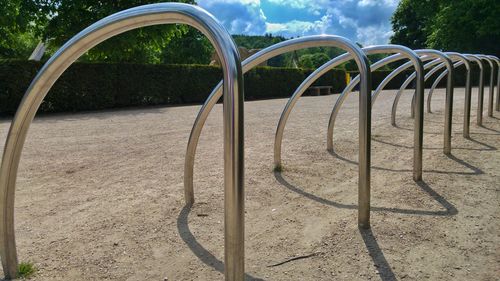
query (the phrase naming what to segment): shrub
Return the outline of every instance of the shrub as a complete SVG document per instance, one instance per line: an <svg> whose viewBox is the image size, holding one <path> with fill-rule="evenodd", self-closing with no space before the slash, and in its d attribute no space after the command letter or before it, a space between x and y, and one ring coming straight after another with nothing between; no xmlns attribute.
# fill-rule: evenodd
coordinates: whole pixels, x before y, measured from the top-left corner
<svg viewBox="0 0 500 281"><path fill-rule="evenodd" d="M72 65L56 82L40 106L40 112L71 112L136 106L163 105L203 103L214 88L222 78L222 70L218 67L203 65L158 65L115 63L85 63L77 62ZM297 87L313 70L305 69L258 67L245 75L245 100L266 99L280 97L289 97ZM17 108L27 88L34 77L43 64L39 62L12 60L0 61L0 114L13 114ZM320 78L314 85L326 85L333 86L334 92L340 92L345 86L345 72L341 70L331 70Z"/></svg>

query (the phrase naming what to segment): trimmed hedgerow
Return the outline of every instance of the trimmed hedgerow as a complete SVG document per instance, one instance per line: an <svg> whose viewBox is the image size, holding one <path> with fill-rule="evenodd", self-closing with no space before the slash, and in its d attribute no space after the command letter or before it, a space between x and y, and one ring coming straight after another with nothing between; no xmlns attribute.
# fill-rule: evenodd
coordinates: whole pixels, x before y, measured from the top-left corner
<svg viewBox="0 0 500 281"><path fill-rule="evenodd" d="M222 78L222 72L219 67L203 65L158 65L115 63L85 63L77 62L72 65L57 81L41 104L39 112L72 112L127 107L157 105L199 104L204 102L212 90ZM257 67L245 75L244 83L245 91L245 100L251 100L289 97L306 77L312 73L311 69L278 68L270 67ZM0 115L13 114L17 108L27 88L43 64L39 62L12 60L0 61ZM332 86L335 93L341 92L346 85L344 70L333 69L322 76L314 85ZM398 89L412 70L409 70L399 75L388 84L386 89ZM373 89L377 86L391 71L374 71L372 75ZM465 69L461 67L455 71L455 86L465 86ZM472 77L473 86L478 84L478 69L474 66ZM489 85L489 67L485 68L485 85ZM425 83L429 88L439 72ZM445 87L446 78L438 86ZM350 72L352 79L356 76L357 72Z"/></svg>
<svg viewBox="0 0 500 281"><path fill-rule="evenodd" d="M77 62L72 65L57 81L48 94L41 105L39 112L71 112L137 106L187 104L198 104L204 102L212 90L222 78L222 72L219 67L202 65L156 65L113 63L83 63ZM313 70L285 68L258 67L245 75L245 100L251 100L284 97L289 97L297 87ZM38 62L13 60L0 61L0 114L13 114L17 108L27 88L43 64ZM340 92L345 86L345 72L341 70L331 70L317 81L315 85L326 85L333 86L334 92Z"/></svg>

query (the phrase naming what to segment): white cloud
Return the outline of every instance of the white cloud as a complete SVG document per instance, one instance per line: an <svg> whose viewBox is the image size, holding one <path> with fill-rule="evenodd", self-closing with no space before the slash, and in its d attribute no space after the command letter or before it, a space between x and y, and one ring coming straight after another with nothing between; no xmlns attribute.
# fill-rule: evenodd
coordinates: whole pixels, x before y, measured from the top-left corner
<svg viewBox="0 0 500 281"><path fill-rule="evenodd" d="M262 8L260 0L198 0L199 5L215 15L232 34L261 35L265 33L269 33L291 37L319 34L332 34L346 37L364 45L387 43L392 33L390 23L390 17L400 0L266 0L275 5L296 9L302 9L311 17L310 21L304 19L303 15L300 19L295 19L285 22L280 22L267 18Z"/></svg>
<svg viewBox="0 0 500 281"><path fill-rule="evenodd" d="M260 0L197 0L198 5L205 7L210 6L214 4L221 3L232 4L236 3L246 5L255 5L260 6Z"/></svg>
<svg viewBox="0 0 500 281"><path fill-rule="evenodd" d="M359 27L356 32L356 36L359 42L366 46L370 45L387 44L390 37L393 33L390 26L382 25L380 26L375 26Z"/></svg>
<svg viewBox="0 0 500 281"><path fill-rule="evenodd" d="M387 6L396 7L399 2L399 0L362 0L358 2L358 6L363 7L378 6L376 5L383 6Z"/></svg>
<svg viewBox="0 0 500 281"><path fill-rule="evenodd" d="M238 34L259 35L264 33L266 29L266 18L260 6L260 0L198 0L198 5L209 11L211 13L226 27L231 34Z"/></svg>
<svg viewBox="0 0 500 281"><path fill-rule="evenodd" d="M309 21L305 21L293 20L288 22L282 23L266 23L266 33L270 33L282 35L289 37L301 36L317 34L323 34L327 33L328 28L330 24L330 18L328 15L324 15L320 20L311 22Z"/></svg>
<svg viewBox="0 0 500 281"><path fill-rule="evenodd" d="M293 8L298 9L305 9L310 12L314 14L320 13L318 12L326 7L328 7L331 1L327 0L269 0L267 1L276 5L284 6Z"/></svg>

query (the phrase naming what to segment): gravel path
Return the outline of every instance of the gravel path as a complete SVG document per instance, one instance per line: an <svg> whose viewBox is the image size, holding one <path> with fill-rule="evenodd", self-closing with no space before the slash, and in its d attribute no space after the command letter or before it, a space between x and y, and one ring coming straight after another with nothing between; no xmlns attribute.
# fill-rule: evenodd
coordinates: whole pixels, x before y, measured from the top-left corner
<svg viewBox="0 0 500 281"><path fill-rule="evenodd" d="M462 138L463 89L456 89L453 125L453 156L448 157L442 154L443 130L444 90L435 93L433 105L435 113L425 115L424 160L424 182L416 183L412 180L413 128L409 114L410 94L403 95L398 116L399 128L390 126L390 110L395 91L383 92L373 109L372 146L372 228L368 232L357 229L357 94L347 99L338 117L335 139L335 155L326 152L326 131L329 114L338 95L302 98L289 120L283 143L284 171L279 174L272 171L274 131L286 99L248 102L245 109L246 166L246 269L249 279L280 280L496 280L500 274L500 153L500 115L497 111L494 118L485 117L483 128L475 126L476 94L474 89L471 140ZM32 261L39 270L32 280L184 280L223 280L223 262L222 107L218 104L204 128L196 159L195 176L195 194L197 202L190 211L183 204L183 167L186 142L199 106L137 109L77 114L38 116L31 128L20 165L16 201L16 233L20 261ZM10 121L1 120L0 135L3 144Z"/></svg>

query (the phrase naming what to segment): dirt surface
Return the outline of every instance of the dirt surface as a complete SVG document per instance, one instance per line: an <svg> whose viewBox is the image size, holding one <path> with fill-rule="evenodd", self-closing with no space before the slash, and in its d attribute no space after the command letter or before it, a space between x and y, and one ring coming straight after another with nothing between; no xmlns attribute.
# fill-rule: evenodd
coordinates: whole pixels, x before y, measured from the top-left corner
<svg viewBox="0 0 500 281"><path fill-rule="evenodd" d="M246 174L246 279L281 280L498 280L500 273L500 119L498 111L494 118L484 117L484 128L475 126L477 101L474 89L471 140L463 139L462 132L464 90L456 88L453 124L453 156L443 155L444 90L436 91L433 103L435 114L425 114L424 161L424 182L416 183L412 180L413 126L409 114L410 94L402 96L397 128L390 126L390 110L395 91L383 92L373 108L372 147L372 230L358 230L357 225L357 133L358 124L357 95L351 95L340 112L336 129L334 154L326 152L326 131L329 114L338 95L302 98L291 115L285 133L283 145L284 171L273 174L273 147L275 128L286 99L250 102L245 104ZM16 197L16 234L20 261L31 261L39 268L33 280L184 280L223 280L223 240L222 107L218 104L204 128L196 159L195 176L195 204L192 209L184 208L183 189L183 165L187 139L199 106L125 110L93 113L42 116L36 119L30 130L21 161ZM10 121L2 120L0 126L2 143L5 138ZM272 265L300 256L308 256L276 266ZM485 88L485 110L489 92Z"/></svg>

